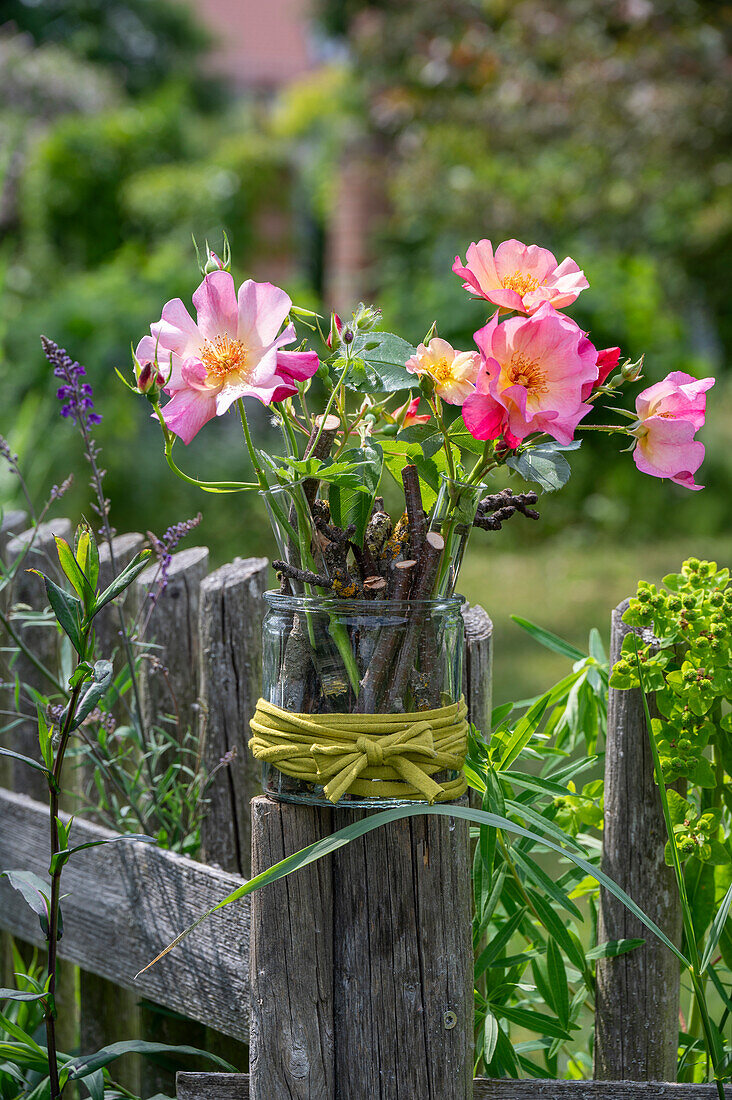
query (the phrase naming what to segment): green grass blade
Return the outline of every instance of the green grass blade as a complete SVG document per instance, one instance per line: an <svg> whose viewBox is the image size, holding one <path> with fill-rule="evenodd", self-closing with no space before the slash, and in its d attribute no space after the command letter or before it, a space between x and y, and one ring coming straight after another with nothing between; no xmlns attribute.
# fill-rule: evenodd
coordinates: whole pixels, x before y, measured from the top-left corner
<svg viewBox="0 0 732 1100"><path fill-rule="evenodd" d="M213 913L237 901L258 889L318 860L371 831L391 822L423 814L451 817L493 827L537 842L565 857L603 886L629 909L674 955L687 968L691 967L688 959L665 934L621 888L600 869L575 853L499 815L461 805L433 805L416 804L385 810L353 823L287 857L248 881L202 915L178 936L135 977L144 972L166 955Z"/></svg>
<svg viewBox="0 0 732 1100"><path fill-rule="evenodd" d="M541 645L555 652L572 660L585 659L587 655L557 635L517 615L512 615L511 619L524 630L536 641Z"/></svg>

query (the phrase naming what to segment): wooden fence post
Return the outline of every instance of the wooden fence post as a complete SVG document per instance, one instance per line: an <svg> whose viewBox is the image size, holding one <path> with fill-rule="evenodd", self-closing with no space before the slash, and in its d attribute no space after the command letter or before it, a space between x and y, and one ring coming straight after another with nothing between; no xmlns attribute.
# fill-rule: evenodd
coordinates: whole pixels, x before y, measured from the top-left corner
<svg viewBox="0 0 732 1100"><path fill-rule="evenodd" d="M81 969L79 993L80 1011L80 1044L82 1053L88 1054L112 1042L130 1038L139 1034L140 1022L137 995L91 972ZM122 662L119 615L116 601L100 612L95 621L98 649L102 658L110 658L116 650L115 673L119 671ZM142 548L146 539L139 532L114 537L112 546L117 572L124 568ZM139 1058L129 1055L118 1060L113 1067L113 1078L134 1093L139 1092ZM99 589L103 590L111 583L113 576L109 544L103 543L99 546L100 560ZM85 777L91 779L94 768L88 764L84 769ZM128 593L123 598L128 606L132 606L132 596Z"/></svg>
<svg viewBox="0 0 732 1100"><path fill-rule="evenodd" d="M675 1081L679 1017L679 964L672 954L613 896L602 890L598 941L640 937L647 941L643 947L616 958L600 960L597 965L596 1026L594 1057L594 1077L601 1080ZM640 690L624 691L610 688L605 766L603 870L618 883L676 944L681 942L681 912L673 870L664 864L665 826L654 773ZM627 599L612 612L611 664L619 659L623 639L629 629L621 620L628 603Z"/></svg>
<svg viewBox="0 0 732 1100"><path fill-rule="evenodd" d="M220 767L208 794L210 805L201 828L201 858L245 877L249 875L251 839L249 804L251 797L260 791L260 768L247 749L249 726L261 689L261 629L265 606L262 596L267 584L268 560L263 558L237 559L208 576L201 586L199 623L201 670L200 695L204 770L209 774ZM230 761L221 768L220 761L228 757Z"/></svg>
<svg viewBox="0 0 732 1100"><path fill-rule="evenodd" d="M251 956L250 1093L252 1100L347 1100L351 1097L418 1097L422 1100L468 1100L472 1095L473 972L468 822L427 815L389 824L296 874L252 894ZM252 874L258 873L294 851L364 816L367 812L288 805L260 795L252 801ZM486 614L469 614L473 664L466 683L478 692L474 721L485 724L488 696L476 670L488 658L490 630Z"/></svg>

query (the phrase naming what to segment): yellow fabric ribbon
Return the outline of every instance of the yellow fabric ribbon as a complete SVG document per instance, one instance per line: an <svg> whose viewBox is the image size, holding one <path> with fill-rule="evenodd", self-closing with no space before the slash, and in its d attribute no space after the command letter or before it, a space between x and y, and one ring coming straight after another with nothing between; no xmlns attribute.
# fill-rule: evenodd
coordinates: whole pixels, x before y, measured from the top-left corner
<svg viewBox="0 0 732 1100"><path fill-rule="evenodd" d="M328 799L335 804L347 792L358 797L399 798L425 800L430 803L453 800L464 794L467 787L462 771L467 749L467 708L464 700L433 710L400 714L341 714L319 715L293 714L260 698L250 725L253 735L248 744L254 757L301 781L321 784ZM444 771L462 772L456 779L438 782L431 776Z"/></svg>

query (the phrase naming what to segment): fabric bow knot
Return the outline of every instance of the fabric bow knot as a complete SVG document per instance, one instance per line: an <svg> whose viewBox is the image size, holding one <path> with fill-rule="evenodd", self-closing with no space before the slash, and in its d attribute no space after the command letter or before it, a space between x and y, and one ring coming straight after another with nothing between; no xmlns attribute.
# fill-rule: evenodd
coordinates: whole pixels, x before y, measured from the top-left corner
<svg viewBox="0 0 732 1100"><path fill-rule="evenodd" d="M328 745L312 744L310 752L316 764L319 778L329 801L336 803L367 768L390 767L409 784L415 788L432 804L442 792L442 788L411 758L433 759L438 755L435 749L432 728L428 721L407 724L403 729L388 735L359 735L355 741L337 741Z"/></svg>

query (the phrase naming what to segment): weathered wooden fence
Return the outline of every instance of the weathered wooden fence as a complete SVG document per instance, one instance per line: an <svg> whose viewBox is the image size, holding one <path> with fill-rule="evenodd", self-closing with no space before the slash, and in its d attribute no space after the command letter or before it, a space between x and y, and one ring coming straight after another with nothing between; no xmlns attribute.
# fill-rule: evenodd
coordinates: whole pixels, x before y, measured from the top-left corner
<svg viewBox="0 0 732 1100"><path fill-rule="evenodd" d="M220 1053L244 1071L252 1023L252 1054L260 1082L251 1093L253 1100L274 1100L281 1096L324 1100L396 1095L438 1100L469 1093L470 1060L456 1058L452 1033L471 1033L468 928L451 929L456 913L468 914L467 831L454 819L390 826L344 850L339 861L313 866L210 919L176 950L134 982L134 974L195 917L237 886L249 874L253 822L255 871L357 815L284 807L259 796L259 774L247 750L248 721L259 693L260 632L268 567L265 559L237 560L209 574L207 549L198 547L175 554L150 632L168 672L161 678L143 661L142 710L147 719L170 709L170 689L182 718L201 732L204 765L210 772L220 764L202 830L202 863L138 842L92 848L76 856L65 868L61 995L80 1009L63 1041L87 1049L134 1036L195 1045ZM488 1100L662 1097L666 1100L694 1100L713 1095L708 1087L626 1083L673 1079L678 1015L678 970L667 952L648 937L645 948L599 964L595 1082L474 1081L472 1095ZM606 774L605 867L670 935L678 936L678 913L663 865L660 816L637 695L611 692ZM26 867L44 875L47 867L47 812L34 773L19 766L0 775L0 867ZM465 691L473 721L484 729L490 710L491 626L485 611L475 606L466 611ZM363 1052L400 1041L406 1051L425 1048L442 1061L442 1080L413 1065L406 1074L407 1087L385 1092ZM249 1076L195 1072L178 1074L179 1100L244 1100L250 1096ZM0 881L0 927L26 943L45 945L37 919L6 883ZM163 1063L143 1071L124 1067L125 1082L144 1096L174 1088L170 1067ZM602 926L608 939L644 934L609 897L602 897ZM4 519L0 547L6 560L14 560L27 542L21 512ZM52 533L69 535L69 522L58 519L36 532L34 558L47 570L54 558ZM292 1029L282 1050L268 1049L268 1018L291 999ZM52 628L25 626L41 647L45 665L57 668L59 640ZM324 964L313 948L314 914L330 943L347 942L350 948ZM271 984L272 957L289 943L302 965L295 978L280 967L281 983ZM442 959L446 980L439 986L426 961L432 934L452 956ZM25 574L16 585L15 600L39 607L37 579ZM369 1014L352 999L365 966L373 969ZM140 549L141 535L117 537L113 547L118 566ZM111 835L102 825L77 817L75 843ZM117 642L114 607L100 621L99 634L110 650ZM150 566L127 597L135 607L145 602L154 568ZM379 885L372 898L379 918L363 916L364 876ZM30 722L15 729L16 743L35 754L35 732ZM617 610L613 620L613 653L619 651L623 628ZM437 1003L456 1007L434 1020L428 1016ZM38 684L38 671L24 664L21 677ZM464 1080L463 1093L450 1091L449 1074ZM405 910L398 893L406 882L412 894ZM403 987L410 972L421 975L415 987ZM102 570L111 569L106 550Z"/></svg>

